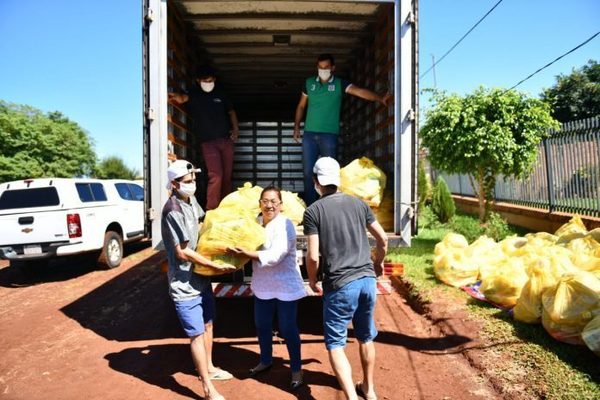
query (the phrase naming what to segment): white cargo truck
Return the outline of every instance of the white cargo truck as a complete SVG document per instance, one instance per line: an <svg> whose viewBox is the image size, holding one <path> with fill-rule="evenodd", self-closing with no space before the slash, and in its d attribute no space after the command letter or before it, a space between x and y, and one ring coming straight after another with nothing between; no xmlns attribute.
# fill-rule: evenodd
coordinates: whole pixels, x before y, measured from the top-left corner
<svg viewBox="0 0 600 400"><path fill-rule="evenodd" d="M209 64L217 71L217 82L231 98L240 121L240 136L235 148L233 187L249 182L263 186L273 184L297 193L303 193L302 148L293 139L294 115L304 80L316 73L316 57L322 53L331 53L336 58L336 74L359 86L381 93L389 91L395 100L387 107L346 95L342 111L340 161L342 166L358 157L367 156L388 175L386 195L394 217L386 227L393 245L409 245L414 226L416 189L417 43L418 2L394 0L378 1L253 1L143 0L144 132L144 150L147 227L155 247L160 243L160 211L168 196L165 189L168 160L176 158L186 159L204 168L198 141L189 127L193 114L183 105L168 101L168 93L186 91L194 83L196 66ZM198 188L206 187L201 175Z"/></svg>

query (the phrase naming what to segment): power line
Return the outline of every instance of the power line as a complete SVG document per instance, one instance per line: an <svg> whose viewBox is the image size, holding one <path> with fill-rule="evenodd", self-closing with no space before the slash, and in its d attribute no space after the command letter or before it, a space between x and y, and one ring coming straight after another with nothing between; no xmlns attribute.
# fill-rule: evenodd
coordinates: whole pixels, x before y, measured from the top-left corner
<svg viewBox="0 0 600 400"><path fill-rule="evenodd" d="M520 81L509 89L507 91L515 88L532 77L546 68L550 66L565 56L573 52L586 44L592 40L597 36L600 34L600 30L593 35L585 41L567 52L560 56L555 59L549 63L540 68L522 80Z"/></svg>
<svg viewBox="0 0 600 400"><path fill-rule="evenodd" d="M484 20L503 0L499 0L491 9L472 26L454 45L435 63L419 77L422 78L439 63L464 39Z"/></svg>

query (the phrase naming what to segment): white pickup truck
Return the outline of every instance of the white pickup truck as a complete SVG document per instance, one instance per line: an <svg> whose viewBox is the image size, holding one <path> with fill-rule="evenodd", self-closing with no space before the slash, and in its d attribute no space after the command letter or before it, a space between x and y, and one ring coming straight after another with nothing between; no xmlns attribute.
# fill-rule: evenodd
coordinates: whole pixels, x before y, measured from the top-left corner
<svg viewBox="0 0 600 400"><path fill-rule="evenodd" d="M10 260L11 265L46 263L50 258L77 254L94 251L98 252L98 265L107 268L113 268L120 265L123 254L123 243L142 239L144 235L144 188L134 181L120 180L107 180L76 178L42 178L0 183L0 258Z"/></svg>

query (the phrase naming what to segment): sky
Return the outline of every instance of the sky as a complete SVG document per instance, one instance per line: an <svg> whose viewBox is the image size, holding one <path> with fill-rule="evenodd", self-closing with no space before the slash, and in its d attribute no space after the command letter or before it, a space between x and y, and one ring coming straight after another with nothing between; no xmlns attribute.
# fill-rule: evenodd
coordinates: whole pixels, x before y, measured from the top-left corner
<svg viewBox="0 0 600 400"><path fill-rule="evenodd" d="M115 155L121 157L129 167L142 171L142 137L141 0L0 0L0 100L29 105L44 111L60 111L85 129L92 138L99 159ZM541 67L580 44L600 30L600 0L504 0L460 44L420 80L420 88L436 88L461 94L471 92L480 85L509 88ZM419 60L421 74L433 64L432 57L438 60L499 0L419 0ZM535 96L555 83L557 74L568 74L591 59L600 60L600 35L585 46L575 51L520 85L517 89Z"/></svg>

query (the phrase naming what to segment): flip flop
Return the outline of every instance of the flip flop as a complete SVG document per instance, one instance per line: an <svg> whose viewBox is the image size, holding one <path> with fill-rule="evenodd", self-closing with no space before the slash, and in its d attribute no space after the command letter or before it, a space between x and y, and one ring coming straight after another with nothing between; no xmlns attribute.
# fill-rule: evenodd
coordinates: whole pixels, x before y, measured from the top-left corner
<svg viewBox="0 0 600 400"><path fill-rule="evenodd" d="M370 396L372 397L367 396L362 387L362 382L359 382L355 384L355 388L356 392L358 395L366 400L377 400L377 397L375 396Z"/></svg>
<svg viewBox="0 0 600 400"><path fill-rule="evenodd" d="M220 368L217 368L217 369L209 373L210 374L210 378L211 380L220 381L229 380L233 378L233 375L227 371L224 370Z"/></svg>

